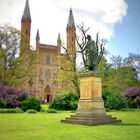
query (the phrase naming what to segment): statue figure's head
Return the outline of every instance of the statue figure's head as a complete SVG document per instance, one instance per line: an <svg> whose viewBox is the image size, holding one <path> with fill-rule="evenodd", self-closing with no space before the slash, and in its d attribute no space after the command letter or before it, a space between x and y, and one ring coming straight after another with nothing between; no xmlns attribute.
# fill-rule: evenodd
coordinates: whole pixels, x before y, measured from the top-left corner
<svg viewBox="0 0 140 140"><path fill-rule="evenodd" d="M90 40L91 40L91 36L89 35L87 35L87 39Z"/></svg>

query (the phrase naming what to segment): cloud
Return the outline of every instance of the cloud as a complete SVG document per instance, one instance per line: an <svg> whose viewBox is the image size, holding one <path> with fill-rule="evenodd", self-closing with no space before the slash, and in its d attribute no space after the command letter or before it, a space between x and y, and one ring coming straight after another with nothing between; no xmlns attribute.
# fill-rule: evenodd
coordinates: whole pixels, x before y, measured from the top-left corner
<svg viewBox="0 0 140 140"><path fill-rule="evenodd" d="M38 16L40 19L38 25L40 25L43 37L45 34L43 35L43 32L46 28L46 37L47 39L47 34L49 40L51 38L50 35L53 35L49 33L54 33L55 38L57 38L57 32L61 32L62 37L65 41L65 30L67 22L69 8L72 7L75 21L76 25L77 24L84 22L86 26L90 27L90 34L94 34L93 35L100 31L100 36L109 40L112 35L113 37L114 26L118 23L122 22L123 18L126 16L127 12L127 5L124 0L91 0L82 1L80 0L50 0L46 2L42 0L36 5L39 5L39 3L42 3L41 7L39 14L43 15L42 18ZM55 39L54 38L53 42L57 40ZM41 27L41 24L45 26ZM50 30L47 29L48 27ZM47 33L48 31L49 35L48 34ZM34 1L29 1L32 2Z"/></svg>
<svg viewBox="0 0 140 140"><path fill-rule="evenodd" d="M13 1L9 1L8 4L8 6L12 6L13 5Z"/></svg>
<svg viewBox="0 0 140 140"><path fill-rule="evenodd" d="M122 21L122 20L127 13L127 4L123 1L125 0L92 0L92 3L91 0L82 1L80 0L68 0L68 2L64 0L60 0L61 2L62 3L58 2L59 7L64 8L69 8L69 4L67 3L71 3L71 4L73 8L76 13L76 15L75 20L76 18L79 23L81 19L82 20L87 23L89 27L93 28L97 28L94 30L100 30L104 36L105 37L109 38L113 33L112 32L115 24ZM108 31L106 36L105 36L106 32L107 31Z"/></svg>
<svg viewBox="0 0 140 140"><path fill-rule="evenodd" d="M90 27L90 33L93 37L97 32L100 32L101 37L108 39L113 35L114 26L118 23L122 22L127 13L127 5L124 0L70 0L29 0L31 14L32 20L31 39L31 43L34 47L35 45L35 39L37 28L39 28L40 32L41 42L44 43L52 44L56 44L58 32L60 32L61 36L61 37L64 41L66 38L66 26L70 7L72 7L75 21L76 25L77 24L84 22L84 24L88 27ZM20 28L20 22L23 10L24 10L25 2L27 0L10 0L6 1L4 0L0 0L3 7L0 4L0 8L4 9L0 12L0 19L5 19L6 23L9 19L9 22L16 27ZM9 10L6 10L10 1L11 5L9 5ZM5 4L3 3L7 3L7 5ZM4 10L4 15L3 13Z"/></svg>

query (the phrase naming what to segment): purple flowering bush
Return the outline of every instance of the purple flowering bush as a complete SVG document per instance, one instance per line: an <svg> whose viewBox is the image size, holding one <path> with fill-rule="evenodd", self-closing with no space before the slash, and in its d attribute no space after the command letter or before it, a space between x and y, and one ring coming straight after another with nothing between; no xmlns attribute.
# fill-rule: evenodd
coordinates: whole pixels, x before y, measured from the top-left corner
<svg viewBox="0 0 140 140"><path fill-rule="evenodd" d="M5 103L6 104L2 106L1 104L0 108L5 108L3 107L10 108L15 108L20 106L20 100L19 100L22 96L26 94L24 89L16 89L16 88L5 85L0 84L0 103L1 101L0 105L1 103Z"/></svg>
<svg viewBox="0 0 140 140"><path fill-rule="evenodd" d="M40 111L41 107L40 104L40 100L36 97L35 96L33 93L27 94L24 89L17 89L14 87L9 86L0 84L0 108L15 108L19 107L20 108L24 111L28 110L29 109L34 109L38 111Z"/></svg>
<svg viewBox="0 0 140 140"><path fill-rule="evenodd" d="M135 107L133 108L138 107L139 109L140 103L140 99L139 101L140 95L140 87L131 87L127 89L124 93L124 95L127 101L128 105L128 107Z"/></svg>

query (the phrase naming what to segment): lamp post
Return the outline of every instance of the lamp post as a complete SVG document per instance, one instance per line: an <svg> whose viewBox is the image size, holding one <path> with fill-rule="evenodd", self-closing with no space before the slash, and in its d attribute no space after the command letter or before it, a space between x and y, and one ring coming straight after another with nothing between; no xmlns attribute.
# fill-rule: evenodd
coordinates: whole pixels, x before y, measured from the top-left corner
<svg viewBox="0 0 140 140"><path fill-rule="evenodd" d="M31 88L33 84L33 79L31 77L28 81L30 88L30 94L31 92Z"/></svg>

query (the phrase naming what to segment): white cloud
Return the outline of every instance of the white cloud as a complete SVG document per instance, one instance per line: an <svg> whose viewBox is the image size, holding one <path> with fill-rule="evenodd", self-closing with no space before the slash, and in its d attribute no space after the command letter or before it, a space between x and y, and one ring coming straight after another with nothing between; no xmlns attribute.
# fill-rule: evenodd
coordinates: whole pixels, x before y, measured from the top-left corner
<svg viewBox="0 0 140 140"><path fill-rule="evenodd" d="M90 32L92 36L97 32L99 31L101 36L107 39L111 39L110 38L113 34L114 26L116 23L121 22L123 18L127 13L127 4L123 1L125 0L92 0L29 0L31 14L32 20L32 29L31 44L35 46L35 41L36 31L38 27L40 30L41 42L51 44L56 44L57 36L58 32L62 33L61 34L61 36L65 41L66 31L66 24L67 24L69 8L72 7L75 21L76 25L77 24L84 22L87 27L90 27ZM1 23L9 22L14 26L15 26L20 29L20 22L25 3L26 0L0 0L0 15Z"/></svg>

